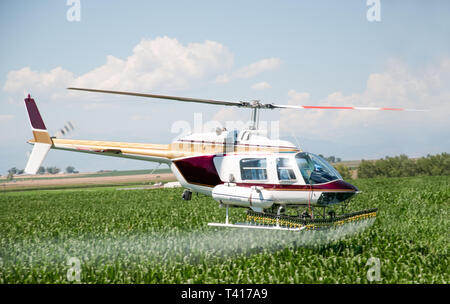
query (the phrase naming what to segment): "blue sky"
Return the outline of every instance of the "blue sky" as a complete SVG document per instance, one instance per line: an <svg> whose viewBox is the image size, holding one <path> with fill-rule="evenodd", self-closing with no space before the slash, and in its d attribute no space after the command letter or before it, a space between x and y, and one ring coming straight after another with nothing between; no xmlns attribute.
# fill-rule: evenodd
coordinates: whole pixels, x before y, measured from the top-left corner
<svg viewBox="0 0 450 304"><path fill-rule="evenodd" d="M64 87L73 83L94 87L110 85L148 92L216 99L245 100L259 99L265 102L314 105L321 104L431 108L431 113L326 113L271 111L260 119L280 121L281 137L299 142L305 150L350 159L375 158L404 153L413 157L450 151L448 114L450 93L445 81L450 81L450 3L446 1L381 1L381 22L369 22L366 17L368 7L365 0L338 1L111 1L81 0L81 22L69 22L65 16L69 8L64 1L16 1L0 2L0 149L0 174L14 166L24 168L30 146L25 142L31 135L23 104L24 93L29 92L35 97L50 131L58 130L69 119L77 126L73 138L169 143L176 134L169 132L174 121L185 120L192 123L195 112L202 112L204 120L248 119L249 111L222 109L218 107L85 94L71 95L64 92ZM72 165L81 170L150 168L152 164L51 150L44 165L64 167ZM183 60L174 60L175 69L165 63L173 58L163 52L176 54L198 50L199 57L183 66ZM131 64L134 60L149 70L143 71ZM120 66L134 67L133 73L127 74ZM140 83L136 75L143 75L150 81ZM148 55L148 49L164 54ZM116 76L120 78L118 83L111 81Z"/></svg>

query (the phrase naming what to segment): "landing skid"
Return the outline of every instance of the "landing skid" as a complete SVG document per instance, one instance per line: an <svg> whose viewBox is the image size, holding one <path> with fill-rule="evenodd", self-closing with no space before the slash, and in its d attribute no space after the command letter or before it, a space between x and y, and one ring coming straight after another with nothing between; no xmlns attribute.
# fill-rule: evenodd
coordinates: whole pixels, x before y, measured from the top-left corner
<svg viewBox="0 0 450 304"><path fill-rule="evenodd" d="M223 223L208 223L208 226L218 227L237 228L261 229L270 230L294 231L300 231L306 228L306 226L301 227L297 228L292 228L279 226L269 225L258 225L246 223L239 223L233 224L227 223L229 224Z"/></svg>
<svg viewBox="0 0 450 304"><path fill-rule="evenodd" d="M237 223L233 224L229 223L228 205L226 205L226 219L225 223L208 223L208 226L218 227L235 228L256 229L272 230L291 231L300 231L306 228L308 227L306 226L296 227L292 227L280 226L278 221L275 225L263 225L255 223Z"/></svg>
<svg viewBox="0 0 450 304"><path fill-rule="evenodd" d="M226 219L225 223L208 223L208 226L217 227L235 228L256 229L272 230L291 231L314 230L319 230L333 228L349 223L368 221L372 223L375 219L377 211L377 208L371 209L363 210L331 217L326 219L301 219L297 217L281 215L280 210L275 214L255 212L250 210L247 211L247 223L237 223L233 224L229 222L228 209L228 205L226 205Z"/></svg>

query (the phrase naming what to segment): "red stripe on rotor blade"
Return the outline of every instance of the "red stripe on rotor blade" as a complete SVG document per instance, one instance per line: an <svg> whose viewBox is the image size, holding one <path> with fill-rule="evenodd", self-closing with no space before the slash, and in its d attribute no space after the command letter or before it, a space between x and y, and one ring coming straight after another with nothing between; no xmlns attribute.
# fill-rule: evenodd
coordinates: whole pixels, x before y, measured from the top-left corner
<svg viewBox="0 0 450 304"><path fill-rule="evenodd" d="M397 108L381 108L381 110L387 110L398 111L402 111L405 109Z"/></svg>
<svg viewBox="0 0 450 304"><path fill-rule="evenodd" d="M349 109L351 110L355 108L353 107L346 107L330 106L302 106L303 108L310 109Z"/></svg>
<svg viewBox="0 0 450 304"><path fill-rule="evenodd" d="M38 109L36 104L34 100L28 94L28 96L25 100L26 107L27 109L31 124L34 129L37 129L46 130L46 128Z"/></svg>

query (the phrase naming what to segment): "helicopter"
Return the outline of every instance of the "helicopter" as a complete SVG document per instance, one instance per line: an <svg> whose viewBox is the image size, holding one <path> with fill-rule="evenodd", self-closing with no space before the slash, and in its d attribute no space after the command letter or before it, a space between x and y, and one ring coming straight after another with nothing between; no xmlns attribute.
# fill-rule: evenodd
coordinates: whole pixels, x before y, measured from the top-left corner
<svg viewBox="0 0 450 304"><path fill-rule="evenodd" d="M71 87L69 90L132 96L246 108L251 109L251 125L243 130L234 130L218 129L214 132L191 134L178 139L169 144L156 144L66 139L50 136L34 99L28 94L25 102L34 138L27 142L34 145L25 169L26 174L36 174L50 149L69 151L155 162L168 165L183 188L182 200L190 200L193 192L210 196L226 209L225 223L208 223L208 226L296 231L316 229L326 229L353 222L374 221L377 213L376 208L351 212L346 211L349 201L360 192L357 187L345 181L336 169L323 158L315 154L304 151L288 141L268 138L259 128L259 114L261 110L282 109L397 111L426 111L398 108L327 106L283 105L256 101L228 101L150 94ZM228 210L232 207L247 209L246 223L230 223Z"/></svg>

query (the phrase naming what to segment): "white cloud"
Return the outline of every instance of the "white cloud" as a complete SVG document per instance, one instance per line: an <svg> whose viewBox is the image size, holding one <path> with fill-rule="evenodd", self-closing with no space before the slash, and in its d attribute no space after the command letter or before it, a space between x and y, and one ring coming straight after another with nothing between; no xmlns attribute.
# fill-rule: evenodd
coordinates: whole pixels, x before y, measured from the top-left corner
<svg viewBox="0 0 450 304"><path fill-rule="evenodd" d="M242 68L234 72L230 75L224 74L217 76L215 81L218 83L225 83L230 81L234 79L246 79L250 78L267 71L273 70L279 67L282 61L278 58L268 58L256 62Z"/></svg>
<svg viewBox="0 0 450 304"><path fill-rule="evenodd" d="M271 85L269 83L265 82L258 82L260 83L256 83L250 87L253 89L258 90L262 90L271 88Z"/></svg>
<svg viewBox="0 0 450 304"><path fill-rule="evenodd" d="M153 40L142 40L133 50L133 54L124 61L113 56L108 56L106 64L77 78L73 83L74 86L104 88L123 90L147 91L157 89L187 89L194 81L202 80L231 68L233 61L233 55L222 45L213 41L206 41L202 43L190 43L184 46L175 39L165 37L159 37Z"/></svg>
<svg viewBox="0 0 450 304"><path fill-rule="evenodd" d="M218 122L224 123L228 121L240 120L241 116L235 107L223 107L218 110L214 115L212 119L213 120L220 121Z"/></svg>
<svg viewBox="0 0 450 304"><path fill-rule="evenodd" d="M235 77L238 78L244 78L244 79L252 77L263 72L272 70L276 68L278 68L282 61L278 58L267 58L269 59L264 59L250 65L242 68L235 73Z"/></svg>
<svg viewBox="0 0 450 304"><path fill-rule="evenodd" d="M402 133L412 141L415 134L427 132L431 134L445 133L450 127L448 118L450 110L450 88L447 84L450 80L450 67L449 60L447 59L438 64L419 71L412 71L405 65L398 61L391 60L386 71L369 75L366 88L363 92L346 95L341 92L335 92L318 101L313 101L308 93L292 90L288 92L288 104L295 105L355 106L368 107L396 107L418 109L431 109L431 112L364 111L342 110L280 110L280 116L281 131L289 134L293 130L305 137L327 140L334 139L345 139L354 142L358 136L366 135L363 140L370 142L371 138L379 138L388 137L393 133Z"/></svg>
<svg viewBox="0 0 450 304"><path fill-rule="evenodd" d="M16 92L21 93L25 96L29 93L40 94L47 94L52 97L56 98L64 94L64 90L69 83L74 80L74 74L60 67L55 68L47 72L39 72L31 70L29 67L25 67L19 70L10 71L7 76L7 80L3 88L7 92L12 93Z"/></svg>
<svg viewBox="0 0 450 304"><path fill-rule="evenodd" d="M218 75L215 80L216 83L227 83L231 81L231 77L229 75L223 74L222 75Z"/></svg>
<svg viewBox="0 0 450 304"><path fill-rule="evenodd" d="M77 77L72 73L60 67L47 72L36 72L27 67L18 70L9 72L3 89L10 93L26 93L30 91L56 98L63 94L67 97L77 93L69 93L64 89L69 86L92 88L137 91L146 91L166 89L176 90L189 88L196 82L216 76L229 70L233 64L233 56L222 44L212 41L206 41L202 43L191 43L184 45L172 38L164 37L159 37L152 40L144 39L134 47L132 55L125 59L117 58L111 55L107 56L105 64L95 69Z"/></svg>
<svg viewBox="0 0 450 304"><path fill-rule="evenodd" d="M223 45L217 42L208 40L201 43L194 43L182 44L177 39L166 37L158 37L154 39L142 39L134 48L130 56L123 59L108 55L104 64L81 75L77 75L61 67L57 67L49 71L35 71L28 67L9 72L2 90L15 95L13 100L19 100L18 95L24 96L29 93L36 95L40 95L42 99L54 99L68 98L91 101L100 98L97 94L80 94L79 92L67 91L67 87L77 87L144 92L167 90L171 91L188 89L205 80L214 79L218 83L225 83L235 79L247 79L268 71L278 68L281 63L280 58L266 58L231 72L234 61L233 54ZM267 83L255 84L255 90L270 87Z"/></svg>

